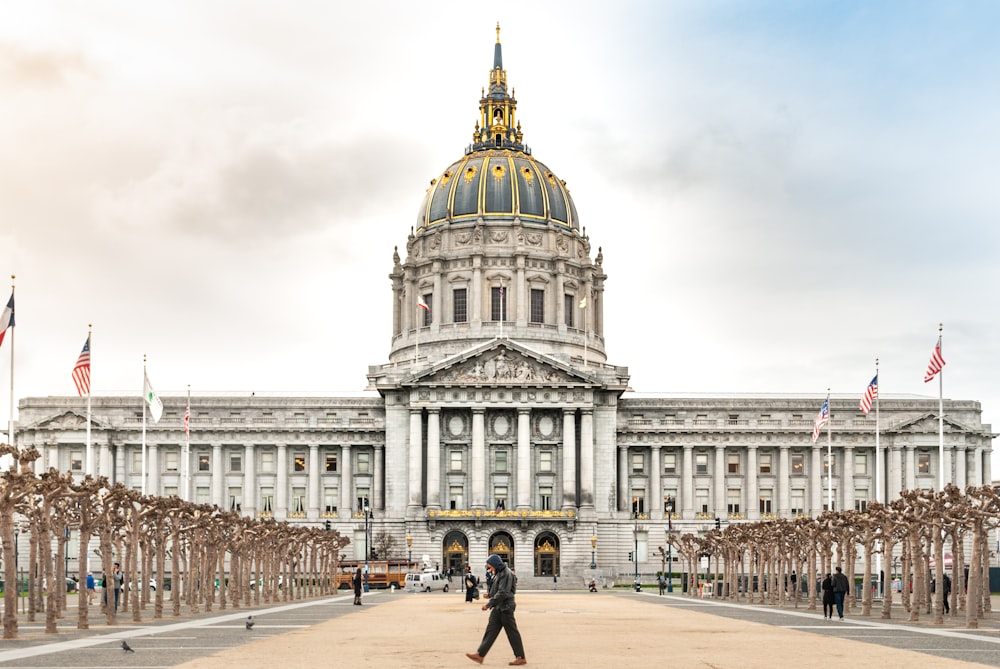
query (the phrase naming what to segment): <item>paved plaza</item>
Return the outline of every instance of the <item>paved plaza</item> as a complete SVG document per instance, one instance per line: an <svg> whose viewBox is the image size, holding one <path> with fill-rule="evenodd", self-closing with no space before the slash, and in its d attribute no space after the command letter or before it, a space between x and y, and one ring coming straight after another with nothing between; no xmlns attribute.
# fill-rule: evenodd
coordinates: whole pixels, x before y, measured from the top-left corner
<svg viewBox="0 0 1000 669"><path fill-rule="evenodd" d="M716 669L837 666L951 668L1000 665L1000 634L997 620L988 620L980 631L965 630L956 623L938 627L927 621L915 624L854 616L844 622L824 620L820 612L693 599L684 596L604 590L598 593L530 591L518 594L517 617L531 667L699 667ZM154 620L146 613L141 624L124 619L114 629L100 623L85 631L75 630L75 612L61 622L58 635L44 635L44 621L20 623L20 640L0 642L0 667L181 667L185 669L290 667L473 667L464 654L475 651L489 615L457 593L372 593L365 596L363 607L352 606L352 595ZM513 657L503 633L483 666L506 666ZM244 621L252 613L256 624L248 631ZM120 647L123 639L136 651L128 654Z"/></svg>

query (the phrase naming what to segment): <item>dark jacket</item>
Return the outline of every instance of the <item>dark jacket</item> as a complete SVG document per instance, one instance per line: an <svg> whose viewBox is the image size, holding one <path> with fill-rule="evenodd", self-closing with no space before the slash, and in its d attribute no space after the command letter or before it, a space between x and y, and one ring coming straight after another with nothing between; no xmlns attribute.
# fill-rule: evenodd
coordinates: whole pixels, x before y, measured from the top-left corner
<svg viewBox="0 0 1000 669"><path fill-rule="evenodd" d="M501 565L497 570L491 581L489 591L489 597L486 606L489 608L495 608L501 611L513 611L516 607L515 601L516 581L516 577L505 565Z"/></svg>
<svg viewBox="0 0 1000 669"><path fill-rule="evenodd" d="M823 604L834 604L833 589L833 581L832 577L828 576L823 579L821 587L823 594Z"/></svg>
<svg viewBox="0 0 1000 669"><path fill-rule="evenodd" d="M834 593L847 593L849 590L849 584L847 576L841 572L837 572L832 578L832 588Z"/></svg>

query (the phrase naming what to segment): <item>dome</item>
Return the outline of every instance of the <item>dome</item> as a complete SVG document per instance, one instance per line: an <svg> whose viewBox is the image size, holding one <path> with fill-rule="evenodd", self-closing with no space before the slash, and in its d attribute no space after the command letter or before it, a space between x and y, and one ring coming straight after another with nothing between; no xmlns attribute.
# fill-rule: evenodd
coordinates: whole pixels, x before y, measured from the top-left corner
<svg viewBox="0 0 1000 669"><path fill-rule="evenodd" d="M529 154L521 151L500 149L475 151L449 166L436 178L432 180L421 206L416 227L419 233L443 224L475 222L479 218L484 220L520 218L522 224L552 225L579 231L579 221L575 206L566 185L547 166L536 160Z"/></svg>

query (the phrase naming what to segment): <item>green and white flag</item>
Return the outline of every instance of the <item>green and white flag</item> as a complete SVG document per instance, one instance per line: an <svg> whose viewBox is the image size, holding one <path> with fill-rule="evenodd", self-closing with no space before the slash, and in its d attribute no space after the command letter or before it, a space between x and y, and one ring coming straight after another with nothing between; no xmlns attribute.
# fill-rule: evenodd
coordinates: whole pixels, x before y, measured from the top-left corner
<svg viewBox="0 0 1000 669"><path fill-rule="evenodd" d="M163 403L153 389L149 381L148 376L144 370L144 397L145 401L149 406L150 413L154 423L158 423L161 417L163 410Z"/></svg>

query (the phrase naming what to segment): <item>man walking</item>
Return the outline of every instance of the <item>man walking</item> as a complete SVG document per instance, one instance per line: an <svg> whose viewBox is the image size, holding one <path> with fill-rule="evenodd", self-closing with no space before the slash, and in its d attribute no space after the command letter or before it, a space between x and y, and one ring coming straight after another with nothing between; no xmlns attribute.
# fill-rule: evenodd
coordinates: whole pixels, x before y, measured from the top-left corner
<svg viewBox="0 0 1000 669"><path fill-rule="evenodd" d="M481 664L498 636L501 628L505 630L515 657L509 664L515 666L527 664L521 639L514 616L515 608L516 577L499 556L493 553L487 560L487 570L491 575L486 604L482 605L482 610L490 610L490 618L481 643L476 653L465 654L473 661Z"/></svg>
<svg viewBox="0 0 1000 669"><path fill-rule="evenodd" d="M842 573L842 568L838 566L832 580L832 588L838 615L840 620L844 621L844 603L845 597L849 589L849 583L846 575Z"/></svg>

